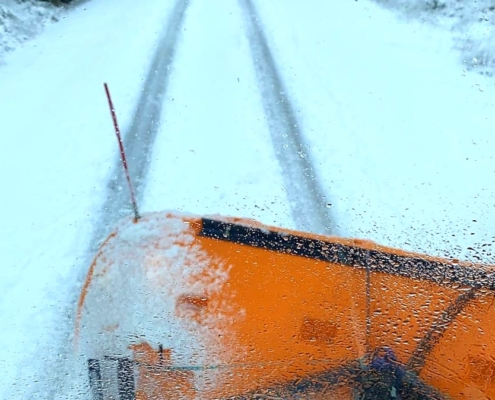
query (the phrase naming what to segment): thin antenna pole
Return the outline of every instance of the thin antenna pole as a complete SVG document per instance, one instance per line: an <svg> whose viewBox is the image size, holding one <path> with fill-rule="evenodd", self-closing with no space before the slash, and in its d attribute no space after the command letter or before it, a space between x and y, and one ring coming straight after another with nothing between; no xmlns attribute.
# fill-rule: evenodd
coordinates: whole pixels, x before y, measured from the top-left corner
<svg viewBox="0 0 495 400"><path fill-rule="evenodd" d="M130 192L133 211L134 213L134 219L136 223L140 217L135 194L130 177L124 148L123 143L120 132L115 111L107 83L104 83L104 86L107 97L110 110L120 150L121 158L127 181Z"/></svg>
<svg viewBox="0 0 495 400"><path fill-rule="evenodd" d="M367 357L371 357L370 339L371 331L371 274L369 264L369 259L366 262L366 343L365 341L366 349Z"/></svg>

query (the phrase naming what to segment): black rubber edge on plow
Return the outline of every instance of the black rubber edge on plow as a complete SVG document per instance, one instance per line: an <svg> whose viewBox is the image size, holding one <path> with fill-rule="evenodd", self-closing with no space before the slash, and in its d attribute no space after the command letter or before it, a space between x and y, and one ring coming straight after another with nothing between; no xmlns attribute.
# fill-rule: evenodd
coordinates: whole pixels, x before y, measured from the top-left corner
<svg viewBox="0 0 495 400"><path fill-rule="evenodd" d="M101 368L99 360L95 359L88 359L88 366L89 382L91 390L92 398L94 400L103 400L103 389L101 375Z"/></svg>
<svg viewBox="0 0 495 400"><path fill-rule="evenodd" d="M369 268L373 272L379 272L421 280L426 280L444 286L462 285L479 289L495 290L495 274L491 273L473 265L460 265L455 262L445 262L430 260L412 256L406 256L341 244L289 234L272 231L262 228L253 227L206 218L203 218L200 236L278 252L361 269Z"/></svg>
<svg viewBox="0 0 495 400"><path fill-rule="evenodd" d="M119 400L135 400L135 393L134 370L134 364L132 360L125 358L118 358L117 361L117 376L119 396Z"/></svg>

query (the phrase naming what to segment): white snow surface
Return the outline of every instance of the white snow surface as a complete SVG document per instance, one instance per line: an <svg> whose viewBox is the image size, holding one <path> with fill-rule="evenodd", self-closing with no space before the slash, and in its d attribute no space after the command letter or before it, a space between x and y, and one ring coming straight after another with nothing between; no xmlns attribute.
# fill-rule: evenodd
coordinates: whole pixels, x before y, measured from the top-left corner
<svg viewBox="0 0 495 400"><path fill-rule="evenodd" d="M473 253L486 262L495 262L488 250L493 242L495 155L494 79L464 72L448 32L398 20L393 14L368 1L332 2L321 0L258 0L256 4L272 50L328 194L340 230L348 236L368 238L387 245L453 257L472 258ZM174 2L170 0L99 0L84 3L17 50L5 55L5 65L0 66L0 181L3 186L0 207L4 212L1 226L0 313L2 328L0 335L0 398L23 399L67 398L67 383L83 379L68 367L76 299L93 254L87 250L106 193L105 188L118 153L102 85L108 81L124 133L128 127L155 47ZM254 218L269 224L294 227L265 118L241 14L237 2L191 1L172 71L142 206L144 210L178 209L199 214L220 214ZM86 398L76 391L72 398Z"/></svg>

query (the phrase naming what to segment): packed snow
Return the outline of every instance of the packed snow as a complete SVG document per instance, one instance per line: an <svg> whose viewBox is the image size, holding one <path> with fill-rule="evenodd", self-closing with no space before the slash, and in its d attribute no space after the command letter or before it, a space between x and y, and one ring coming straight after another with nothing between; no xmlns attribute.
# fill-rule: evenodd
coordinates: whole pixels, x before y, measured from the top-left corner
<svg viewBox="0 0 495 400"><path fill-rule="evenodd" d="M321 0L257 0L256 4L268 42L307 140L340 232L347 236L368 238L384 244L439 255L495 262L490 250L493 243L495 155L495 79L472 72L459 60L458 35L441 26L406 20L370 1L332 2ZM0 44L0 100L0 181L3 187L0 208L4 213L1 226L0 315L3 322L0 337L0 399L40 399L65 398L73 382L83 379L69 367L76 300L99 237L93 237L118 153L102 83L108 81L123 132L128 131L153 54L175 2L171 0L102 0L85 2L60 18L60 10L43 5L5 0L0 7L2 17ZM267 224L296 228L284 186L283 170L276 161L252 59L242 13L237 2L189 2L160 117L160 125L141 206L146 211L176 209L199 214L223 214L257 219ZM19 25L17 15L33 15ZM76 392L74 398L86 398Z"/></svg>

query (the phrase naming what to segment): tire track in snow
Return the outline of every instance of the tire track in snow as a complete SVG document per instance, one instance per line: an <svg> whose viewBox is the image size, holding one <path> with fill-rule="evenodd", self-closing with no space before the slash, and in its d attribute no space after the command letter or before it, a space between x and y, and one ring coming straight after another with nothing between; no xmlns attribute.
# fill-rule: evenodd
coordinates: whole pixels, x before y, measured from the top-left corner
<svg viewBox="0 0 495 400"><path fill-rule="evenodd" d="M189 0L178 0L171 13L163 36L158 45L147 75L130 128L125 134L123 142L127 157L129 170L139 204L142 199L151 160L151 155L160 123L161 113L167 88L178 41L181 32L186 10L189 4ZM100 243L108 234L113 224L122 217L132 215L132 208L130 204L130 196L119 155L112 176L107 187L107 199L104 204L101 215L96 227L91 248L92 252L96 251Z"/></svg>
<svg viewBox="0 0 495 400"><path fill-rule="evenodd" d="M298 229L323 234L336 234L336 224L325 204L329 202L321 185L311 159L295 113L266 40L261 23L256 10L251 0L238 0L243 11L255 69L258 80L267 121L276 155L283 174L285 188L291 208L293 219Z"/></svg>

